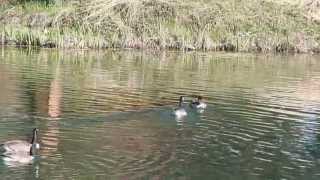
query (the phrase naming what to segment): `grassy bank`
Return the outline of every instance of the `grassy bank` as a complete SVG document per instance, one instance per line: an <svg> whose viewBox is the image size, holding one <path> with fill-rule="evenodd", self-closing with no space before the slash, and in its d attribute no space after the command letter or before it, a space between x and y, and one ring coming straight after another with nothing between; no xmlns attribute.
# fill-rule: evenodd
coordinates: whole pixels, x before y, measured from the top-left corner
<svg viewBox="0 0 320 180"><path fill-rule="evenodd" d="M320 53L320 22L309 15L312 4L304 5L278 3L273 1L249 0L236 0L214 1L204 0L196 2L189 0L81 0L47 4L36 2L14 3L16 4L3 3L0 10L0 43L8 45L16 45L65 48L124 48L157 49L198 50L261 52L300 52L304 53L311 52ZM312 6L313 10L319 7Z"/></svg>

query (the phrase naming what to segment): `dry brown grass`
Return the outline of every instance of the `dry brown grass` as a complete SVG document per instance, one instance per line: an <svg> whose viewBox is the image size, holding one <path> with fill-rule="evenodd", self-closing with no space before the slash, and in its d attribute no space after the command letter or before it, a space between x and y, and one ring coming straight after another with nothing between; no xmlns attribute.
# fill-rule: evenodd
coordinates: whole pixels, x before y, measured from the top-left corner
<svg viewBox="0 0 320 180"><path fill-rule="evenodd" d="M276 51L281 52L319 52L320 34L320 25L306 17L306 6L288 5L283 5L272 1L248 0L237 1L231 0L220 1L216 0L210 1L203 0L197 1L185 0L81 0L59 6L42 7L30 3L23 9L16 7L13 10L9 8L5 9L10 13L0 15L0 23L2 18L14 17L20 21L14 24L4 20L5 27L2 36L17 42L22 41L26 44L38 45L45 44L40 42L49 42L56 47L101 48L125 48L199 50L251 51L262 52ZM30 16L29 20L24 20L26 16ZM45 16L44 20L36 19Z"/></svg>

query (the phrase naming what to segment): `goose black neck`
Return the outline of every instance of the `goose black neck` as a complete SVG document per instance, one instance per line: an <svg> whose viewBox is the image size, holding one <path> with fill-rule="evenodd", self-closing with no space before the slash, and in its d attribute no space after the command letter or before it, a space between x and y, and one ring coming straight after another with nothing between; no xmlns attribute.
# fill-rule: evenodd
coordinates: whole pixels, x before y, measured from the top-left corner
<svg viewBox="0 0 320 180"><path fill-rule="evenodd" d="M37 141L37 129L34 129L33 132L33 136L31 142L30 152L30 156L34 155L34 147Z"/></svg>
<svg viewBox="0 0 320 180"><path fill-rule="evenodd" d="M29 154L31 155L29 156L33 156L34 155L33 150L33 145L31 145Z"/></svg>
<svg viewBox="0 0 320 180"><path fill-rule="evenodd" d="M179 100L179 107L182 107L183 99L182 95Z"/></svg>
<svg viewBox="0 0 320 180"><path fill-rule="evenodd" d="M33 145L37 142L37 130L34 130L33 132L33 136L31 142L32 146Z"/></svg>

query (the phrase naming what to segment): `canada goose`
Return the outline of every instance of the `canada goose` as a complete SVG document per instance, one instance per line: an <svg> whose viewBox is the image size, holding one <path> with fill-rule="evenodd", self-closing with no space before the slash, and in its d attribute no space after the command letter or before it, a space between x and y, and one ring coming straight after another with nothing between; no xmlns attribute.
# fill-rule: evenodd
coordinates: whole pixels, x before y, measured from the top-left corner
<svg viewBox="0 0 320 180"><path fill-rule="evenodd" d="M26 141L18 140L16 140L8 141L0 145L1 151L3 156L12 161L16 160L17 161L21 161L23 162L28 161L31 159L32 159L36 152L40 147L40 146L37 142L37 135L38 129L36 128L34 129L33 130L33 135L32 139L30 143Z"/></svg>
<svg viewBox="0 0 320 180"><path fill-rule="evenodd" d="M182 96L180 96L179 101L178 108L174 109L174 115L178 118L180 118L186 116L187 114L186 110L182 107L182 105L184 101L184 97Z"/></svg>
<svg viewBox="0 0 320 180"><path fill-rule="evenodd" d="M190 102L190 106L193 108L200 109L205 109L207 106L207 104L203 102L203 100L202 96L198 96L197 99L193 99L191 103Z"/></svg>

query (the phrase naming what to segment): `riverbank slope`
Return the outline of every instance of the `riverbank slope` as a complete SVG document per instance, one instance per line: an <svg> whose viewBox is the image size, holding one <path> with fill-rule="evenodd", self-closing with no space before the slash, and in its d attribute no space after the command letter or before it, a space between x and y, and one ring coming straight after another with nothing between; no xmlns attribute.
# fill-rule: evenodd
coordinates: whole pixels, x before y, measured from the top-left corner
<svg viewBox="0 0 320 180"><path fill-rule="evenodd" d="M239 0L211 1L203 0L195 2L191 1L175 0L166 1L162 0L95 0L61 1L46 3L34 1L10 3L2 1L0 9L0 44L6 45L66 48L122 48L155 49L198 50L256 52L281 52L320 53L320 16L316 13L320 12L320 0L308 0L296 2L292 0L275 1L271 0Z"/></svg>

